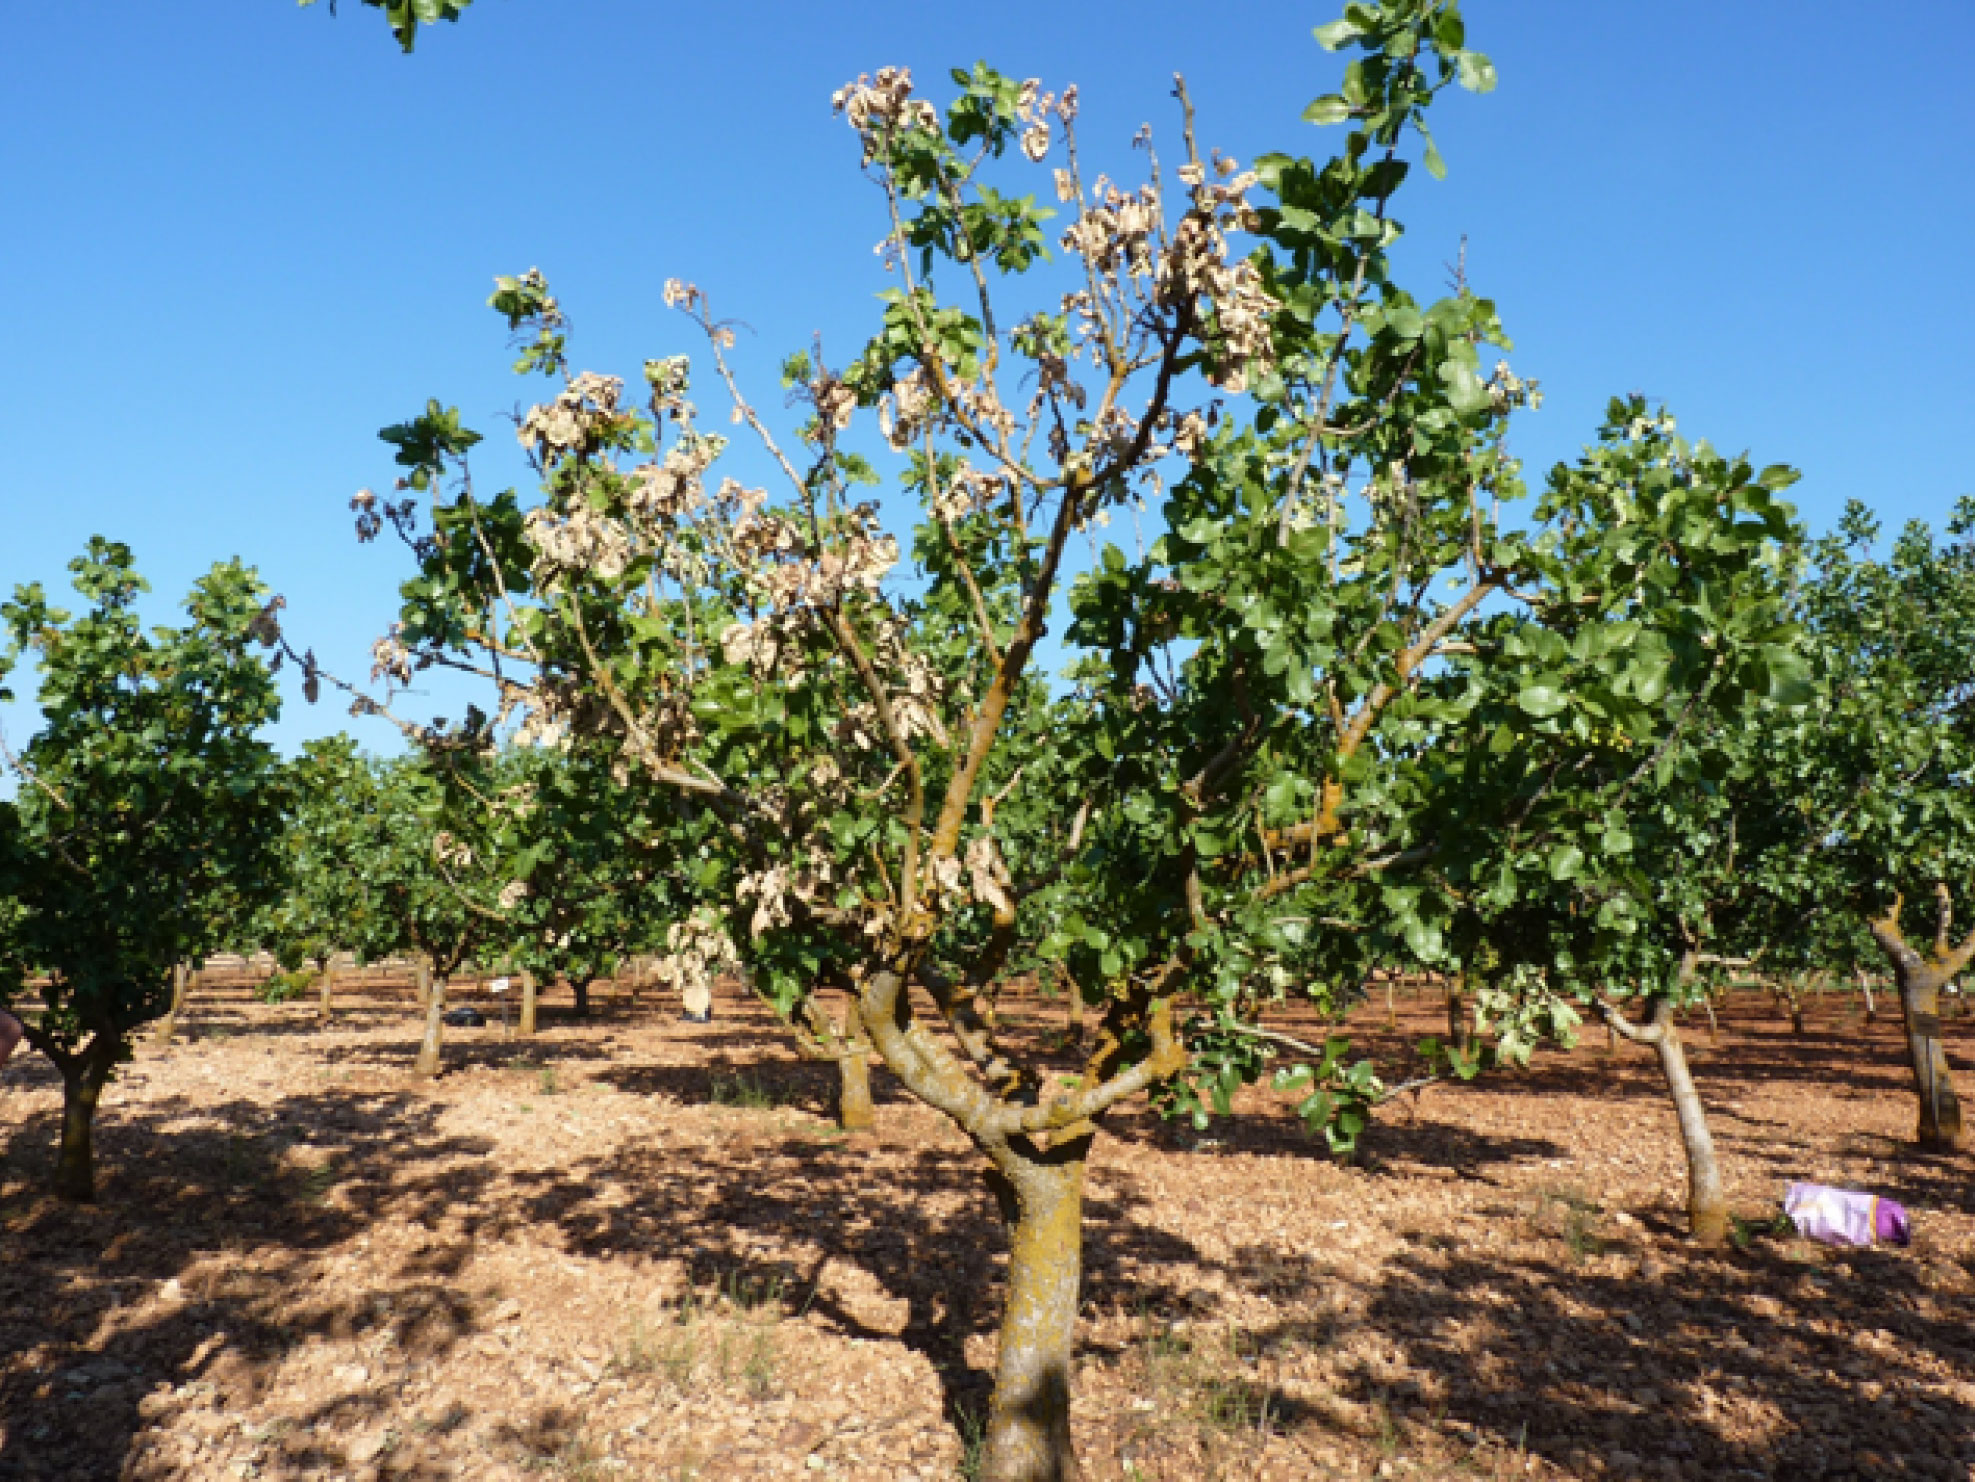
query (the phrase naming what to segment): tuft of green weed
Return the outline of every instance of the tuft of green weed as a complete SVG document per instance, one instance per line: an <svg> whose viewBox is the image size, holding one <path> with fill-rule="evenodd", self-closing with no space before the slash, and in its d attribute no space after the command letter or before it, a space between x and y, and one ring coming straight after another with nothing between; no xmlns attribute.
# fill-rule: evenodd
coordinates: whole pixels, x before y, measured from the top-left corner
<svg viewBox="0 0 1975 1482"><path fill-rule="evenodd" d="M545 1066L540 1069L539 1076L539 1084L542 1095L558 1095L560 1091L556 1067L552 1066Z"/></svg>
<svg viewBox="0 0 1975 1482"><path fill-rule="evenodd" d="M339 1175L333 1159L307 1169L299 1180L298 1197L302 1202L317 1205L324 1203L330 1192L339 1181Z"/></svg>
<svg viewBox="0 0 1975 1482"><path fill-rule="evenodd" d="M955 1419L960 1435L962 1450L959 1470L963 1482L979 1482L986 1457L987 1418L972 1406L960 1405L955 1409Z"/></svg>
<svg viewBox="0 0 1975 1482"><path fill-rule="evenodd" d="M1145 1335L1138 1346L1138 1359L1147 1387L1164 1412L1185 1417L1204 1432L1232 1435L1269 1431L1275 1423L1273 1396L1248 1371L1260 1355L1254 1340L1236 1324L1205 1337L1145 1317Z"/></svg>
<svg viewBox="0 0 1975 1482"><path fill-rule="evenodd" d="M1760 1239L1787 1239L1797 1234L1793 1219L1785 1212L1779 1210L1767 1218L1749 1219L1730 1214L1730 1238L1737 1249L1746 1252Z"/></svg>
<svg viewBox="0 0 1975 1482"><path fill-rule="evenodd" d="M729 1076L715 1075L711 1080L709 1098L711 1104L749 1110L770 1110L779 1104L773 1091L757 1079L744 1073Z"/></svg>
<svg viewBox="0 0 1975 1482"><path fill-rule="evenodd" d="M778 1327L785 1314L786 1279L779 1275L761 1276L732 1271L717 1275L705 1288L692 1281L680 1298L668 1305L657 1323L635 1314L612 1358L612 1368L621 1373L657 1376L674 1388L684 1390L700 1379L738 1386L755 1400L769 1399L782 1392Z"/></svg>
<svg viewBox="0 0 1975 1482"><path fill-rule="evenodd" d="M1606 1244L1596 1229L1603 1207L1576 1185L1545 1187L1539 1190L1534 1222L1542 1232L1561 1236L1573 1261L1580 1261L1603 1253Z"/></svg>

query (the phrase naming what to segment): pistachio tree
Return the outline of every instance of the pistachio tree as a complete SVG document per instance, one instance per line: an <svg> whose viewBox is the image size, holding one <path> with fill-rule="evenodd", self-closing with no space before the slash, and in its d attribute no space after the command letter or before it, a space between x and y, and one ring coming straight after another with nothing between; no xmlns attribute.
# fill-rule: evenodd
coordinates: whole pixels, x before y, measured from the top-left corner
<svg viewBox="0 0 1975 1482"><path fill-rule="evenodd" d="M295 972L312 960L320 966L320 1014L327 1020L333 1007L332 957L378 935L364 920L374 900L363 888L368 794L371 777L355 742L345 734L306 742L300 755L287 764L288 804L280 850L285 888L253 917L246 933L253 945L271 952L286 971Z"/></svg>
<svg viewBox="0 0 1975 1482"><path fill-rule="evenodd" d="M560 748L504 748L490 753L476 780L453 769L453 811L467 815L487 785L509 805L495 813L503 826L486 841L495 854L500 892L492 904L505 918L488 939L506 963L545 981L568 980L579 1016L589 1014L589 983L665 946L667 926L688 912L697 872L706 868L692 822L680 818L665 794L626 794L593 744Z"/></svg>
<svg viewBox="0 0 1975 1482"><path fill-rule="evenodd" d="M1473 652L1455 659L1471 709L1408 777L1419 789L1411 836L1432 850L1420 873L1448 914L1447 952L1469 982L1482 1026L1542 1015L1546 1032L1567 1039L1581 1010L1599 1012L1618 1035L1653 1048L1665 1075L1689 1169L1689 1228L1701 1240L1725 1239L1730 1224L1722 1176L1674 1016L1705 996L1705 968L1764 949L1779 921L1761 879L1769 852L1797 844L1791 829L1777 826L1762 771L1770 725L1807 696L1807 666L1786 583L1798 538L1790 509L1776 496L1796 478L1677 436L1673 420L1636 399L1613 401L1601 442L1576 463L1555 468L1536 514L1557 524L1553 551L1573 574L1538 605L1538 625L1502 617L1472 631ZM1498 1058L1528 1059L1530 1035L1497 1040Z"/></svg>
<svg viewBox="0 0 1975 1482"><path fill-rule="evenodd" d="M1620 621L1626 493L1527 512L1505 428L1537 388L1483 350L1508 348L1494 306L1466 286L1422 302L1392 278L1393 200L1414 159L1443 171L1425 114L1444 87L1494 85L1451 0L1353 4L1318 40L1356 54L1308 120L1348 126L1334 158L1269 155L1248 168L1201 145L1182 83L1170 157L1146 129L1137 183L1090 177L1078 148L1076 95L979 68L958 73L944 112L895 67L838 92L885 222L883 318L870 342L839 363L818 346L787 363L794 427L746 391L730 357L736 331L688 281L664 288L703 346L699 369L780 483L775 495L723 472L728 436L702 424L686 355L648 360L637 396L617 376L573 369L564 312L539 272L499 280L492 302L553 391L516 421L538 487L483 496L473 485L474 434L441 402L384 435L398 450L398 488L356 497L360 536L397 526L421 564L402 622L377 650L387 676L450 667L488 685L487 725L523 746L608 741L622 787L703 816L718 866L673 968L710 973L723 941L785 1018L804 1025L826 992L908 1093L948 1116L978 1151L1012 1248L983 1475L1000 1482L1073 1476L1069 1423L1085 1163L1108 1112L1141 1094L1203 1116L1293 1044L1263 1020L1293 997L1353 990L1370 956L1397 942L1434 956L1446 916L1409 874L1436 848L1412 829L1406 767L1470 714L1478 678L1455 663L1504 622L1567 634L1576 614ZM1011 971L1040 957L1063 962L1093 1016L1087 1063L1067 1077L1002 1040L984 1007ZM1751 545L1717 548L1739 511L1697 501L1656 531L1672 559L1753 563ZM1319 1125L1368 1096L1362 1073L1326 1055L1285 1072ZM1568 686L1591 679L1500 641L1498 662ZM1054 694L1037 654L1065 610L1069 673ZM1114 520L1153 537L1133 551L1102 541ZM1639 718L1641 739L1677 724L1678 705ZM913 527L908 567L893 525Z"/></svg>
<svg viewBox="0 0 1975 1482"><path fill-rule="evenodd" d="M100 1098L116 1067L130 1058L133 1031L170 1008L174 967L229 940L236 921L281 888L278 843L283 802L278 759L260 732L279 713L276 683L256 644L266 595L252 572L236 563L217 564L189 593L182 625L146 628L136 610L145 585L127 547L98 537L70 567L73 588L87 606L74 612L54 606L40 584L22 586L0 610L10 642L0 659L0 686L26 660L38 666L41 728L9 762L18 782L0 916L0 1007L18 1010L30 1044L53 1061L64 1081L64 1112L55 1183L59 1194L84 1201L94 1193L93 1124ZM38 1012L24 1000L23 970L41 974Z"/></svg>
<svg viewBox="0 0 1975 1482"><path fill-rule="evenodd" d="M1822 966L1840 966L1867 937L1892 972L1900 1001L1918 1102L1917 1140L1924 1149L1960 1148L1966 1134L1940 1027L1940 994L1975 958L1975 933L1956 937L1953 907L1967 904L1975 874L1975 804L1968 785L1975 772L1975 500L1962 500L1941 539L1919 521L1908 524L1881 554L1881 524L1862 504L1850 504L1835 533L1815 543L1797 586L1798 614L1811 639L1813 703L1767 737L1764 766L1778 816L1794 822L1799 847L1772 855L1770 888L1780 901L1794 902L1798 937L1830 950Z"/></svg>

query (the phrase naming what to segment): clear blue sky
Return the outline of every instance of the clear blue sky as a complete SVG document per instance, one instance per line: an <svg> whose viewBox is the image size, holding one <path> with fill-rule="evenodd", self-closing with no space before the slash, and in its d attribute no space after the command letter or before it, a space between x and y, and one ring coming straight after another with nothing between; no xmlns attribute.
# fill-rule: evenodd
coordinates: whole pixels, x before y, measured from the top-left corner
<svg viewBox="0 0 1975 1482"><path fill-rule="evenodd" d="M176 598L214 557L243 555L288 599L291 631L347 671L392 618L401 554L353 542L347 498L390 474L376 430L440 396L503 445L501 415L531 389L507 374L502 326L483 305L493 275L541 265L574 317L580 365L629 375L645 356L691 348L658 296L666 276L694 278L759 333L743 345L765 391L772 360L820 331L842 357L872 323L881 212L828 96L857 72L902 62L927 82L976 59L1083 90L1083 138L1115 158L1142 119L1172 133L1169 74L1187 72L1205 140L1239 155L1328 147L1297 115L1340 65L1309 39L1327 4L1010 0L991 6L486 0L400 56L379 14L349 2L338 19L279 0L13 6L0 55L0 247L6 339L0 371L0 585L59 578L92 532L128 541L162 598ZM1798 496L1815 526L1857 495L1891 519L1942 519L1956 496L1973 490L1975 259L1975 6L1956 0L1878 7L1813 0L1470 0L1470 37L1501 69L1495 95L1452 99L1435 126L1453 173L1443 185L1419 177L1403 199L1414 287L1430 292L1467 235L1471 279L1500 302L1522 370L1549 392L1517 444L1537 472L1590 436L1607 396L1636 388L1668 401L1687 431L1805 470ZM280 731L284 744L351 724L334 706L307 710L296 696Z"/></svg>

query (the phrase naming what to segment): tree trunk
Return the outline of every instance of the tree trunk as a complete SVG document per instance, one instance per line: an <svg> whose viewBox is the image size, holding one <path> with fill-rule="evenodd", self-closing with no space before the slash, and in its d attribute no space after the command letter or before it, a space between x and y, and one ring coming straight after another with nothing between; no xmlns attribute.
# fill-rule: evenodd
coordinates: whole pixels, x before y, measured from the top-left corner
<svg viewBox="0 0 1975 1482"><path fill-rule="evenodd" d="M414 983L417 1007L422 1011L428 1010L431 994L431 970L429 961L421 955L414 962Z"/></svg>
<svg viewBox="0 0 1975 1482"><path fill-rule="evenodd" d="M1938 1008L1941 983L1938 975L1924 971L1913 975L1898 974L1899 997L1919 1104L1916 1139L1924 1149L1943 1151L1957 1150L1963 1143L1962 1116L1942 1038Z"/></svg>
<svg viewBox="0 0 1975 1482"><path fill-rule="evenodd" d="M1001 1332L995 1386L980 1475L981 1482L1071 1482L1079 1475L1070 1431L1070 1391L1081 1272L1081 1217L1086 1139L1074 1144L1074 1155L1023 1161L993 1179L1011 1234L1007 1297Z"/></svg>
<svg viewBox="0 0 1975 1482"><path fill-rule="evenodd" d="M521 1007L517 1034L521 1037L534 1037L537 1032L537 985L532 972L523 971L519 976L521 992Z"/></svg>
<svg viewBox="0 0 1975 1482"><path fill-rule="evenodd" d="M1454 1050L1465 1052L1469 1044L1471 1027L1459 980L1450 978L1446 986L1446 1007L1449 1041Z"/></svg>
<svg viewBox="0 0 1975 1482"><path fill-rule="evenodd" d="M851 1051L836 1059L840 1074L839 1101L839 1125L845 1132L861 1132L871 1130L875 1124L875 1112L870 1083L869 1047L859 1042Z"/></svg>
<svg viewBox="0 0 1975 1482"><path fill-rule="evenodd" d="M429 979L424 1037L414 1065L414 1074L426 1077L436 1077L440 1074L447 983L444 976L434 976Z"/></svg>
<svg viewBox="0 0 1975 1482"><path fill-rule="evenodd" d="M591 1013L589 981L587 975L579 973L575 979L568 980L572 991L577 1017L585 1019L589 1018Z"/></svg>
<svg viewBox="0 0 1975 1482"><path fill-rule="evenodd" d="M92 1202L95 1196L93 1141L93 1125L103 1088L116 1061L115 1048L103 1045L99 1037L69 1063L61 1066L64 1084L63 1120L54 1183L57 1196L77 1202Z"/></svg>
<svg viewBox="0 0 1975 1482"><path fill-rule="evenodd" d="M155 1043L160 1049L171 1045L175 1037L178 1019L186 1001L191 973L187 963L177 963L172 970L172 993L170 1006L166 1014L160 1021L154 1037Z"/></svg>
<svg viewBox="0 0 1975 1482"><path fill-rule="evenodd" d="M335 971L325 958L321 976L318 1016L321 1021L327 1022L333 1017L333 994Z"/></svg>
<svg viewBox="0 0 1975 1482"><path fill-rule="evenodd" d="M1855 974L1864 999L1864 1020L1869 1025L1876 1022L1876 1006L1870 981L1869 975L1859 968Z"/></svg>
<svg viewBox="0 0 1975 1482"><path fill-rule="evenodd" d="M1720 1169L1704 1108L1692 1078L1678 1030L1669 1017L1664 1021L1666 1031L1655 1047L1675 1106L1688 1166L1690 1234L1705 1243L1719 1243L1728 1237L1729 1212Z"/></svg>
<svg viewBox="0 0 1975 1482"><path fill-rule="evenodd" d="M1720 1243L1728 1236L1729 1214L1720 1168L1704 1108L1694 1083L1667 996L1653 996L1647 1023L1633 1026L1610 1004L1600 1004L1608 1026L1628 1040L1655 1048L1673 1101L1688 1167L1689 1227L1692 1237L1706 1243Z"/></svg>
<svg viewBox="0 0 1975 1482"><path fill-rule="evenodd" d="M1899 898L1884 917L1869 922L1872 934L1893 968L1915 1080L1918 1103L1917 1143L1927 1151L1955 1151L1962 1146L1964 1134L1960 1107L1942 1040L1938 1009L1940 992L1975 954L1975 935L1956 948L1948 943L1948 911L1945 889L1941 890L1941 922L1931 960L1908 945L1899 931Z"/></svg>

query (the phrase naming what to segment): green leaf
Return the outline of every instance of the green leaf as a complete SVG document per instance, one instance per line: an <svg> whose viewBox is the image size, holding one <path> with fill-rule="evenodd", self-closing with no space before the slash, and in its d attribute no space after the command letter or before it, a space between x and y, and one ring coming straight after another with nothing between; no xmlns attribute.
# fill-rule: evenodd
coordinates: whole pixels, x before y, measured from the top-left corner
<svg viewBox="0 0 1975 1482"><path fill-rule="evenodd" d="M1341 19L1315 28L1313 34L1318 43L1327 50L1336 51L1364 33L1361 27L1351 20Z"/></svg>
<svg viewBox="0 0 1975 1482"><path fill-rule="evenodd" d="M1492 405L1492 399L1486 387L1472 367L1457 358L1444 362L1439 369L1439 376L1447 389L1448 401L1455 411L1463 416L1469 416L1485 410Z"/></svg>
<svg viewBox="0 0 1975 1482"><path fill-rule="evenodd" d="M1303 112L1303 121L1317 125L1329 125L1347 121L1352 115L1352 109L1343 97L1334 94L1320 97L1312 102Z"/></svg>
<svg viewBox="0 0 1975 1482"><path fill-rule="evenodd" d="M1527 713L1538 718L1546 718L1556 715L1568 707L1568 698L1550 684L1536 683L1527 686L1518 693L1517 705Z"/></svg>
<svg viewBox="0 0 1975 1482"><path fill-rule="evenodd" d="M1422 163L1435 180L1444 180L1447 175L1447 165L1430 131L1422 119L1416 126L1423 140Z"/></svg>
<svg viewBox="0 0 1975 1482"><path fill-rule="evenodd" d="M1487 56L1476 51L1464 50L1455 54L1460 85L1467 90L1479 93L1487 93L1494 89L1498 80L1495 66Z"/></svg>

